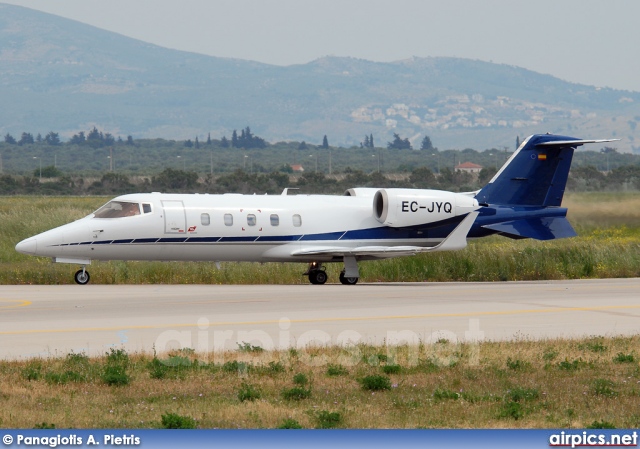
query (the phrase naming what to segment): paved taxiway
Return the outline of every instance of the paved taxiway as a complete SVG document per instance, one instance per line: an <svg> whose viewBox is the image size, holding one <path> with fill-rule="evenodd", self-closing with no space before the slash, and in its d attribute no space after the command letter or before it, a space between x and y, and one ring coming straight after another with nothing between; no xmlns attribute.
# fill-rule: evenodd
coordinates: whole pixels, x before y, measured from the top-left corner
<svg viewBox="0 0 640 449"><path fill-rule="evenodd" d="M402 341L434 341L442 337L451 341L570 337L640 333L640 279L593 280L490 283L428 283L343 285L251 286L174 285L0 286L0 359L19 359L37 356L64 355L71 351L102 355L111 348L124 348L128 351L161 351L181 346L202 350L236 349L238 341L266 347L297 346L332 343Z"/></svg>

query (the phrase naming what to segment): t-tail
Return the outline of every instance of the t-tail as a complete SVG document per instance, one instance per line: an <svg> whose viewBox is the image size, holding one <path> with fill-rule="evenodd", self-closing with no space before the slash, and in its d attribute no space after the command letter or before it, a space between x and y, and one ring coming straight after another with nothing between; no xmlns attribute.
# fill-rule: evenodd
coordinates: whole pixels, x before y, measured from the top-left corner
<svg viewBox="0 0 640 449"><path fill-rule="evenodd" d="M571 137L545 134L531 136L526 139L497 173L476 195L478 202L486 208L479 218L480 227L489 232L497 233L513 238L532 238L542 240L570 237L577 235L566 218L567 208L560 208L562 201L575 148L584 144L609 142L616 139L594 140L583 140Z"/></svg>

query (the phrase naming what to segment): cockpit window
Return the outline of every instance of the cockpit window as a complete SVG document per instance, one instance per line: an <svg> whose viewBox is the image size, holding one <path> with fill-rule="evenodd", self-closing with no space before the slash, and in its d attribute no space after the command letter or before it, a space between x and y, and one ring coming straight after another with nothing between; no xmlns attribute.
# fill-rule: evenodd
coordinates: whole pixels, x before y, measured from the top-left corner
<svg viewBox="0 0 640 449"><path fill-rule="evenodd" d="M96 211L94 215L95 218L114 218L125 217L129 216L140 215L140 207L138 203L134 203L121 201L111 201Z"/></svg>

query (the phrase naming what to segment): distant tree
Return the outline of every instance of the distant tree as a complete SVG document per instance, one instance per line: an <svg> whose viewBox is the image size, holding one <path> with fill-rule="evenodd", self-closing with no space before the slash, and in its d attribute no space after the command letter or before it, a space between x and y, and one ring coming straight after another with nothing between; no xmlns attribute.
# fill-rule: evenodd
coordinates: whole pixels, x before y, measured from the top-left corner
<svg viewBox="0 0 640 449"><path fill-rule="evenodd" d="M34 139L31 133L23 132L19 141L18 144L19 145L33 144L34 143Z"/></svg>
<svg viewBox="0 0 640 449"><path fill-rule="evenodd" d="M237 132L234 128L232 135L231 142L231 147L236 148L238 148L238 137Z"/></svg>
<svg viewBox="0 0 640 449"><path fill-rule="evenodd" d="M86 139L89 142L93 141L96 142L102 142L104 139L102 132L98 131L96 127L94 126L92 130L87 134Z"/></svg>
<svg viewBox="0 0 640 449"><path fill-rule="evenodd" d="M81 131L78 133L73 135L70 140L69 142L70 144L81 145L85 143L86 139L85 135L83 131Z"/></svg>
<svg viewBox="0 0 640 449"><path fill-rule="evenodd" d="M52 146L56 146L60 145L61 142L58 133L56 133L52 131L50 131L45 137L45 139L44 139L47 144Z"/></svg>
<svg viewBox="0 0 640 449"><path fill-rule="evenodd" d="M42 177L45 178L54 178L61 177L63 174L59 169L52 165L50 166L42 167ZM39 168L35 169L33 173L34 177L38 177L40 174L40 172Z"/></svg>
<svg viewBox="0 0 640 449"><path fill-rule="evenodd" d="M516 138L516 151L520 146L520 139L518 135Z"/></svg>
<svg viewBox="0 0 640 449"><path fill-rule="evenodd" d="M494 176L497 171L498 170L494 167L490 167L486 168L482 168L479 173L478 178L478 183L482 186L486 185L489 181Z"/></svg>
<svg viewBox="0 0 640 449"><path fill-rule="evenodd" d="M206 144L210 146L212 143L211 136L210 138L210 133L208 133L208 137L206 143Z"/></svg>
<svg viewBox="0 0 640 449"><path fill-rule="evenodd" d="M181 170L176 170L167 168L156 177L153 177L151 183L153 187L163 190L192 190L196 188L198 179L198 174L195 172L189 172Z"/></svg>
<svg viewBox="0 0 640 449"><path fill-rule="evenodd" d="M38 143L42 143L43 139L40 133L39 132L36 138L36 142Z"/></svg>
<svg viewBox="0 0 640 449"><path fill-rule="evenodd" d="M361 147L368 148L370 148L370 144L369 137L368 135L365 135L365 138L363 143L361 143Z"/></svg>
<svg viewBox="0 0 640 449"><path fill-rule="evenodd" d="M184 143L184 147L190 148L194 146L193 141L192 143L191 139L187 139Z"/></svg>
<svg viewBox="0 0 640 449"><path fill-rule="evenodd" d="M228 148L229 146L229 140L225 137L227 136L223 136L221 140L220 145L223 148Z"/></svg>
<svg viewBox="0 0 640 449"><path fill-rule="evenodd" d="M297 149L300 150L307 150L308 148L308 147L305 141L301 141Z"/></svg>
<svg viewBox="0 0 640 449"><path fill-rule="evenodd" d="M194 147L197 149L201 148L200 147L200 145L198 137L196 136L194 144Z"/></svg>
<svg viewBox="0 0 640 449"><path fill-rule="evenodd" d="M420 167L412 171L409 180L416 188L434 188L438 186L438 183L434 174L429 168L425 167Z"/></svg>
<svg viewBox="0 0 640 449"><path fill-rule="evenodd" d="M400 149L398 150L407 149L412 149L411 143L409 142L408 138L402 139L397 133L393 133L394 138L393 142L388 142L387 147L387 148L392 149Z"/></svg>
<svg viewBox="0 0 640 449"><path fill-rule="evenodd" d="M105 146L111 146L115 144L115 139L113 135L109 133L105 133L104 135L104 139L103 141Z"/></svg>
<svg viewBox="0 0 640 449"><path fill-rule="evenodd" d="M131 135L128 135L127 138L126 145L134 146L134 141Z"/></svg>
<svg viewBox="0 0 640 449"><path fill-rule="evenodd" d="M371 133L369 139L370 148L375 148L375 146L373 136Z"/></svg>
<svg viewBox="0 0 640 449"><path fill-rule="evenodd" d="M327 135L324 135L322 144L322 148L324 149L328 149L329 147L328 138L327 140Z"/></svg>
<svg viewBox="0 0 640 449"><path fill-rule="evenodd" d="M7 133L4 137L4 142L10 144L15 145L17 142L14 137Z"/></svg>
<svg viewBox="0 0 640 449"><path fill-rule="evenodd" d="M431 140L429 136L425 136L422 140L420 149L430 151L434 149Z"/></svg>

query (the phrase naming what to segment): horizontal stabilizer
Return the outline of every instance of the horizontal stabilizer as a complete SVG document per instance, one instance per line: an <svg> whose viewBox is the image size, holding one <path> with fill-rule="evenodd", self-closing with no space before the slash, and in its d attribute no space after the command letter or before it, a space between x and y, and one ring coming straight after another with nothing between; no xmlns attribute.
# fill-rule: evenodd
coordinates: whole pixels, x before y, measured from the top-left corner
<svg viewBox="0 0 640 449"><path fill-rule="evenodd" d="M600 139L596 140L562 140L550 141L537 144L536 146L579 146L584 144L595 143L603 143L617 141L621 139Z"/></svg>
<svg viewBox="0 0 640 449"><path fill-rule="evenodd" d="M539 240L549 240L563 238L573 237L577 235L571 225L565 217L545 217L541 218L532 218L502 222L483 226L484 228L496 231L506 236L516 238L531 238Z"/></svg>

